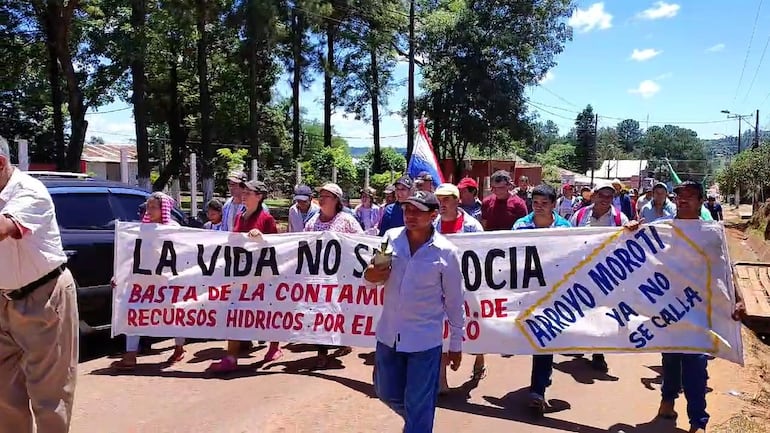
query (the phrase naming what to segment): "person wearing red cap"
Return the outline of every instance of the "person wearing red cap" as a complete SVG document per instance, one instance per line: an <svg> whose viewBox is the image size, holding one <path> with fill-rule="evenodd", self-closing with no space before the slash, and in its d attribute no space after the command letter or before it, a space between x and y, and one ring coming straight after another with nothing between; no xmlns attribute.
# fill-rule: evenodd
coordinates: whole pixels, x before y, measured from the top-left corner
<svg viewBox="0 0 770 433"><path fill-rule="evenodd" d="M568 220L570 219L574 212L573 209L576 202L576 198L574 194L574 190L572 184L566 183L568 184L563 185L562 190L563 195L557 200L556 205L556 212L562 217Z"/></svg>
<svg viewBox="0 0 770 433"><path fill-rule="evenodd" d="M460 207L467 213L474 217L476 220L481 221L481 215L482 203L478 198L478 185L476 181L466 176L465 178L461 179L457 186L460 194Z"/></svg>

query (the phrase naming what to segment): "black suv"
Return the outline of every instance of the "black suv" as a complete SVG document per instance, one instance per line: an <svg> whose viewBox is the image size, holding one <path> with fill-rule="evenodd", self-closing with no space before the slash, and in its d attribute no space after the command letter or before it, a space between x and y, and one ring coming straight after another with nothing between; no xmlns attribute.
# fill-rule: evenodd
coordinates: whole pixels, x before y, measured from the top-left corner
<svg viewBox="0 0 770 433"><path fill-rule="evenodd" d="M115 221L139 221L141 207L150 193L140 188L117 182L59 175L38 175L30 172L46 186L53 200L64 250L68 257L68 266L77 284L81 334L110 328L112 309L112 291L110 286L114 265ZM173 209L173 218L183 226L201 227L200 223L184 214L180 209Z"/></svg>

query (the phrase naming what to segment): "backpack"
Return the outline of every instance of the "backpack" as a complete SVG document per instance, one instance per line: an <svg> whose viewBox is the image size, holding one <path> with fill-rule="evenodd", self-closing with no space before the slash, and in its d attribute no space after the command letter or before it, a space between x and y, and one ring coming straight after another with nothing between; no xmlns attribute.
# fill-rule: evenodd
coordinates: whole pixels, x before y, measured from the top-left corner
<svg viewBox="0 0 770 433"><path fill-rule="evenodd" d="M622 227L622 220L620 211L615 207L611 205L611 209L615 210L614 218L614 222L616 227ZM588 207L583 207L578 210L576 222L577 222L577 226L580 226L583 220L586 213Z"/></svg>

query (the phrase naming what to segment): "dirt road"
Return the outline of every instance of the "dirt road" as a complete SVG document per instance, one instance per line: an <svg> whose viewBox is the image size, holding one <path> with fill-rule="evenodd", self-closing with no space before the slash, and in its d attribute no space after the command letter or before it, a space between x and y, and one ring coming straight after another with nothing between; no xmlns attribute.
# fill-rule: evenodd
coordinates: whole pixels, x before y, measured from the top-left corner
<svg viewBox="0 0 770 433"><path fill-rule="evenodd" d="M222 343L197 343L188 345L188 357L179 365L164 369L158 366L168 355L168 351L140 358L143 367L132 375L114 375L106 368L113 359L98 358L81 364L72 433L194 432L198 433L401 432L402 421L375 398L371 381L371 357L358 350L322 371L307 371L315 359L308 347L296 346L284 350L285 358L265 366L258 362L266 350L260 347L241 361L242 365L253 364L225 378L212 378L203 373L209 362L222 354ZM608 355L609 375L595 373L583 359L557 355L553 383L547 394L552 408L544 419L533 419L525 409L531 361L527 356L488 356L489 375L479 383L468 382L473 358L466 357L460 371L449 375L450 384L455 387L452 394L441 399L434 430L440 433L553 432L560 431L590 433L611 432L665 433L687 431L684 398L678 399L677 410L681 415L677 423L652 421L658 407L660 382L660 355ZM750 413L767 379L758 378L758 358L767 356L767 349L753 339L754 348L748 351L746 369L720 360L711 361L708 403L713 425L723 423L741 412ZM720 431L748 433L749 429L732 424ZM153 347L168 350L170 342L160 342ZM733 235L731 242L740 242L740 237Z"/></svg>

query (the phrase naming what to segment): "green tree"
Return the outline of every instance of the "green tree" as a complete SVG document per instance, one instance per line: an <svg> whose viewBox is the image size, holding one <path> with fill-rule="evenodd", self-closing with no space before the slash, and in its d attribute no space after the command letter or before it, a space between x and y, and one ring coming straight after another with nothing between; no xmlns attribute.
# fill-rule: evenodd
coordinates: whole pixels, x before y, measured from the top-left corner
<svg viewBox="0 0 770 433"><path fill-rule="evenodd" d="M597 133L596 154L595 162L593 167L596 169L600 167L603 161L608 160L619 160L628 159L629 155L624 150L619 141L619 134L615 127L601 127ZM609 177L605 174L600 174L600 176Z"/></svg>
<svg viewBox="0 0 770 433"><path fill-rule="evenodd" d="M337 167L337 182L343 190L348 192L354 189L358 186L358 180L357 171L350 155L345 148L339 147L324 147L319 153L315 154L309 162L309 170L306 180L311 185L315 185L319 186L332 180L333 167Z"/></svg>
<svg viewBox="0 0 770 433"><path fill-rule="evenodd" d="M399 173L404 173L406 169L407 163L404 155L396 151L393 148L387 147L382 149L381 156L382 161L380 171L376 170L374 166L374 152L371 150L362 157L357 164L358 174L359 178L363 179L365 172L365 168L368 167L370 171L370 175L393 171Z"/></svg>
<svg viewBox="0 0 770 433"><path fill-rule="evenodd" d="M416 37L419 55L430 59L422 68L422 95L417 101L417 112L424 112L432 122L432 143L440 157L463 161L471 144L481 149L494 144L519 140L531 140L532 131L529 124L523 92L528 85L534 85L555 63L555 58L572 35L571 29L565 22L572 12L572 2L568 0L541 2L501 2L493 0L468 1L446 0L427 0L421 3L420 27ZM502 135L508 140L497 140Z"/></svg>
<svg viewBox="0 0 770 433"><path fill-rule="evenodd" d="M547 152L537 155L536 161L543 166L553 166L573 170L577 169L576 165L575 146L568 143L558 143L551 145Z"/></svg>
<svg viewBox="0 0 770 433"><path fill-rule="evenodd" d="M336 100L346 111L354 114L357 120L364 120L372 123L373 139L373 172L379 172L382 168L382 157L380 147L380 124L382 107L387 105L387 98L397 83L393 74L397 61L397 52L394 46L398 33L404 31L406 24L403 1L395 0L357 0L350 15L352 24L342 28L339 47L345 53L339 65L340 71L344 71L333 86Z"/></svg>
<svg viewBox="0 0 770 433"><path fill-rule="evenodd" d="M579 173L584 173L588 171L596 161L595 154L596 135L595 124L595 117L592 106L589 104L582 112L577 115L575 123L575 129L574 133L575 139L575 167Z"/></svg>
<svg viewBox="0 0 770 433"><path fill-rule="evenodd" d="M653 126L646 131L642 146L642 152L648 161L648 171L652 171L656 178L663 180L670 180L668 165L665 160L669 159L673 168L683 180L694 180L701 181L708 173L708 162L704 146L694 130L671 125Z"/></svg>
<svg viewBox="0 0 770 433"><path fill-rule="evenodd" d="M618 139L618 143L624 152L629 153L638 151L637 147L641 144L644 134L641 129L638 121L631 119L625 119L617 124L616 128Z"/></svg>

